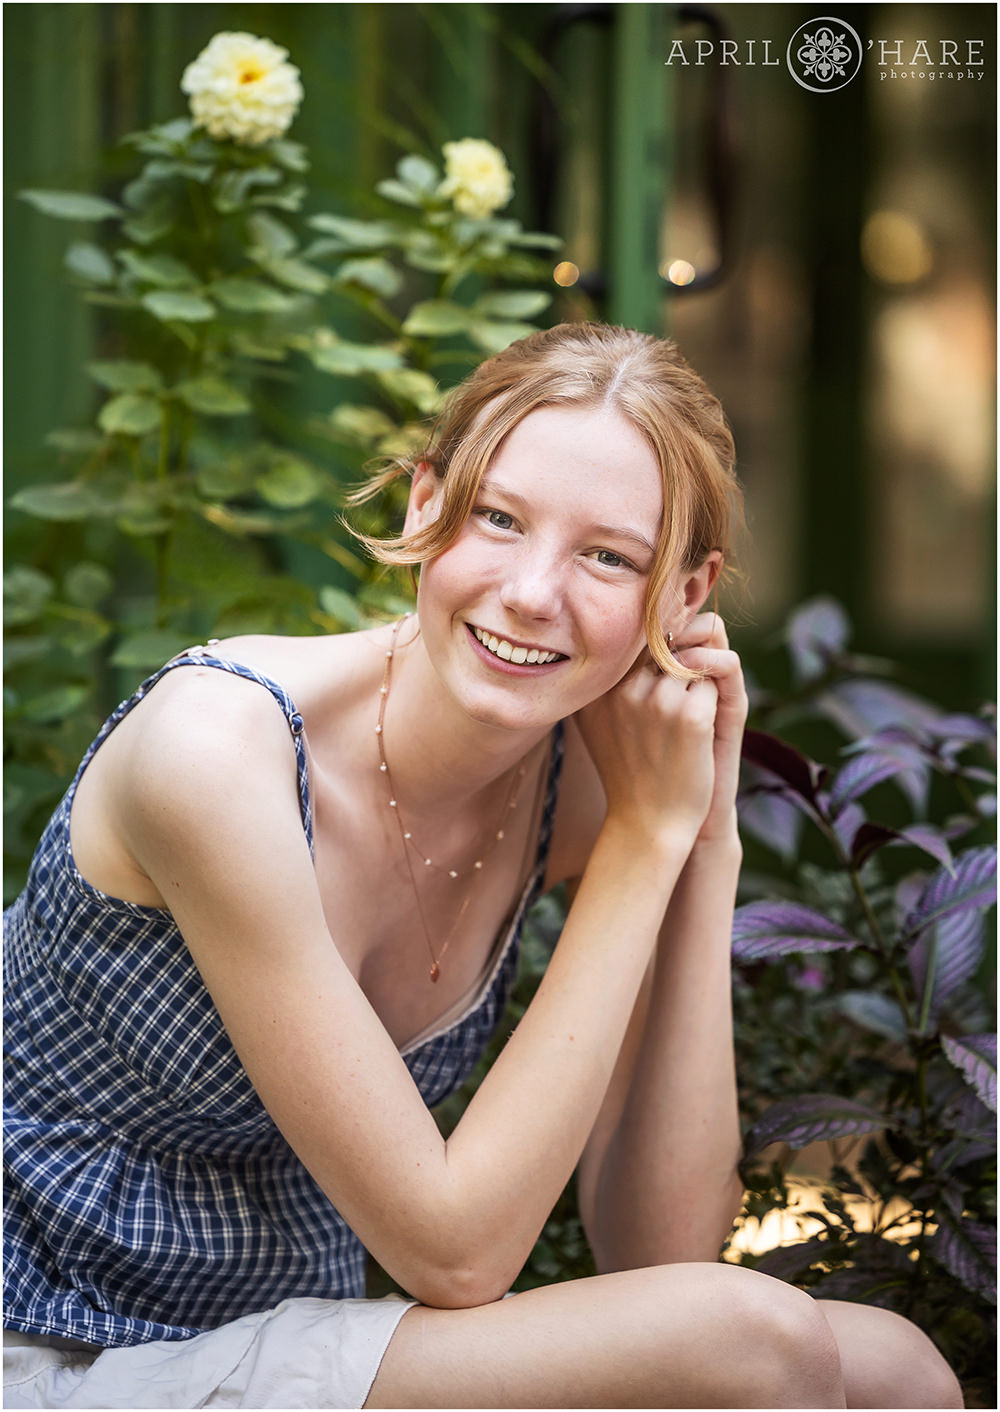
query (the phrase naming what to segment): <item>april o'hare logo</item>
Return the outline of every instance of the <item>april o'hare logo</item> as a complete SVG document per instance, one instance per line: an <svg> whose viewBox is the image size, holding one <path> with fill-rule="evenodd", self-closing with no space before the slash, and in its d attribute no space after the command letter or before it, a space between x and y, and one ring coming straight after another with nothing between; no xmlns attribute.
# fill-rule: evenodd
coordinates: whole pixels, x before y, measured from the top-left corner
<svg viewBox="0 0 1000 1412"><path fill-rule="evenodd" d="M829 92L844 87L855 77L861 66L863 49L862 42L854 29L843 21L832 17L818 17L799 27L792 36L787 47L786 60L790 72L797 83L813 92Z"/></svg>

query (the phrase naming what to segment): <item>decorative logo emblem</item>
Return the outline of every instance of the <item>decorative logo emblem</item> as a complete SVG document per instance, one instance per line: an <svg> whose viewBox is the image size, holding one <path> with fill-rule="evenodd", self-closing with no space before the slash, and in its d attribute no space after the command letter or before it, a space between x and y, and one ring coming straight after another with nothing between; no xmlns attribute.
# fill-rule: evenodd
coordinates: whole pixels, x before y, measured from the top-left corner
<svg viewBox="0 0 1000 1412"><path fill-rule="evenodd" d="M798 27L789 42L786 55L787 65L792 76L802 87L814 92L826 93L845 87L858 73L862 61L863 47L859 36L849 24L833 17L818 17Z"/></svg>

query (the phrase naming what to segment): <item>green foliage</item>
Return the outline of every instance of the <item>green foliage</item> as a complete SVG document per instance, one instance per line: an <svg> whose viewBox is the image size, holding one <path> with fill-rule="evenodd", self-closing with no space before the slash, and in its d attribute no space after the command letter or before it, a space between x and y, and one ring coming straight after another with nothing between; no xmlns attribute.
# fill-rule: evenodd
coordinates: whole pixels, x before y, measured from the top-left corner
<svg viewBox="0 0 1000 1412"><path fill-rule="evenodd" d="M551 296L531 287L548 274L531 249L559 243L495 216L472 220L455 209L434 163L411 153L380 186L386 215L373 221L335 213L306 214L308 153L286 137L252 147L210 137L184 117L125 137L137 165L118 202L83 193L31 190L21 197L45 216L101 229L68 245L64 267L80 296L100 312L101 352L83 368L97 395L93 425L51 432L52 478L21 487L8 501L19 552L5 579L8 898L19 888L38 833L104 713L143 674L191 643L242 633L340 631L398 611L405 597L391 579L358 556L337 520L346 482L358 481L369 459L407 458L420 449L447 390L484 356L531 329ZM402 485L359 519L371 534L393 532L405 495ZM285 566L311 564L308 586Z"/></svg>

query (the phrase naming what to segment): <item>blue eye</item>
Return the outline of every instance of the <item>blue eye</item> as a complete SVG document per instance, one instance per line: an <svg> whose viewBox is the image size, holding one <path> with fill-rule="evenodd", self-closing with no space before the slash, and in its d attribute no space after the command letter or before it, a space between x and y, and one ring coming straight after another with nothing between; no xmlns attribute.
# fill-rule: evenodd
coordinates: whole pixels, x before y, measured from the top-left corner
<svg viewBox="0 0 1000 1412"><path fill-rule="evenodd" d="M633 567L629 562L620 555L612 551L600 550L596 554L596 559L602 566L614 568L624 567L629 568Z"/></svg>
<svg viewBox="0 0 1000 1412"><path fill-rule="evenodd" d="M512 527L513 523L512 515L498 510L487 510L484 513L488 523L494 527L502 529L508 529Z"/></svg>

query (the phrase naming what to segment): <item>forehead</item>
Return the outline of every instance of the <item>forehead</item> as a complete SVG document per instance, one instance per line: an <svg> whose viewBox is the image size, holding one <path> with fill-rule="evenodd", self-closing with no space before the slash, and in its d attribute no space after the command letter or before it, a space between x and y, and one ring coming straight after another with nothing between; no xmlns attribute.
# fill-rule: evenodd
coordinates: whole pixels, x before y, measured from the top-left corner
<svg viewBox="0 0 1000 1412"><path fill-rule="evenodd" d="M642 433L623 414L612 408L543 407L530 412L509 434L486 472L485 483L510 489L521 495L561 497L577 508L603 515L613 509L640 517L647 529L657 530L662 514L663 501L662 478L657 458Z"/></svg>

